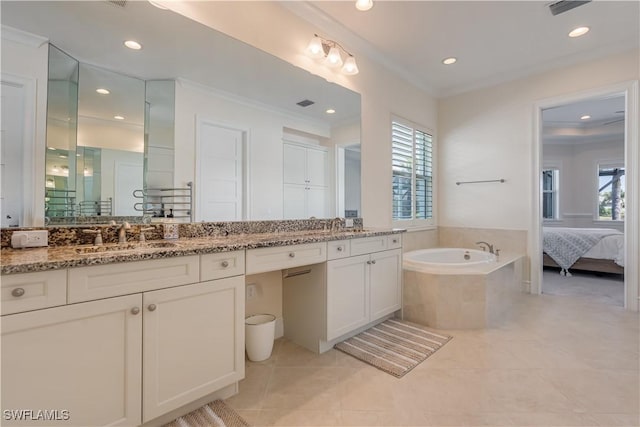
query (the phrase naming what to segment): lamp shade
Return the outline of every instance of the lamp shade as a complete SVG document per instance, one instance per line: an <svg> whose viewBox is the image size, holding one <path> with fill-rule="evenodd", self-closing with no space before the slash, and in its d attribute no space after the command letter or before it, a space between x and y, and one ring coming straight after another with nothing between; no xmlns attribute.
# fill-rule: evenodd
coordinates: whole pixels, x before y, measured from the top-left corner
<svg viewBox="0 0 640 427"><path fill-rule="evenodd" d="M324 57L324 51L321 38L316 35L310 42L308 46L306 51L308 55L312 58L317 59Z"/></svg>
<svg viewBox="0 0 640 427"><path fill-rule="evenodd" d="M327 55L326 62L327 66L334 68L335 68L339 67L343 65L343 61L338 48L334 45L329 51Z"/></svg>
<svg viewBox="0 0 640 427"><path fill-rule="evenodd" d="M358 68L354 57L353 56L349 56L345 61L341 71L342 71L343 74L348 75L354 75L359 73L359 69Z"/></svg>

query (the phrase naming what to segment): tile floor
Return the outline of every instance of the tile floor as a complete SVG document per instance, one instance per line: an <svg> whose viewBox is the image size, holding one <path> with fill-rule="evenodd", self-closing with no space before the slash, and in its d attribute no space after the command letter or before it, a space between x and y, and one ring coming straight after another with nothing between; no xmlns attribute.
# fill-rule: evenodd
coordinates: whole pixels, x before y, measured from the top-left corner
<svg viewBox="0 0 640 427"><path fill-rule="evenodd" d="M335 350L318 356L284 339L277 339L271 359L259 363L247 362L246 377L240 384L240 393L226 401L254 426L639 426L639 316L616 306L596 303L589 300L547 295L537 296L525 295L512 309L508 321L499 329L446 331L455 338L404 377L398 379Z"/></svg>
<svg viewBox="0 0 640 427"><path fill-rule="evenodd" d="M592 273L577 271L573 271L571 276L561 276L558 269L545 269L543 273L543 293L553 295L584 299L588 299L592 302L596 302L615 305L622 307L624 304L624 279L622 275L610 274L605 274L597 275Z"/></svg>

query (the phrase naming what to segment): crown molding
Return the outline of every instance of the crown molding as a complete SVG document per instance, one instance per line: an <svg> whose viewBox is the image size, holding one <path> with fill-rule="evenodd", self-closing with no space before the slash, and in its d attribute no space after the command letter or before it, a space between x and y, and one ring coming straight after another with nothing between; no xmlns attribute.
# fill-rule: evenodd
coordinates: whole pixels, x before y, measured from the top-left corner
<svg viewBox="0 0 640 427"><path fill-rule="evenodd" d="M20 30L6 25L1 25L1 37L3 40L7 40L26 45L35 48L39 48L45 44L49 42L49 39L44 37Z"/></svg>

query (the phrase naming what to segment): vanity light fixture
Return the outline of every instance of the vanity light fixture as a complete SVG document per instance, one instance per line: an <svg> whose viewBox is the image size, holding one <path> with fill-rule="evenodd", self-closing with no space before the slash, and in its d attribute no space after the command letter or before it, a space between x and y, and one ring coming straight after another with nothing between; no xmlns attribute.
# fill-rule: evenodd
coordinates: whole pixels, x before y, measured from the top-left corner
<svg viewBox="0 0 640 427"><path fill-rule="evenodd" d="M568 35L569 37L574 38L584 35L590 31L590 28L585 26L581 26L583 27L578 27L569 32Z"/></svg>
<svg viewBox="0 0 640 427"><path fill-rule="evenodd" d="M306 50L308 56L315 59L324 59L324 63L331 68L335 68L342 67L341 72L346 75L354 75L360 73L355 60L355 57L335 41L321 38L315 33ZM342 54L346 55L346 60L343 61Z"/></svg>
<svg viewBox="0 0 640 427"><path fill-rule="evenodd" d="M142 45L138 42L133 40L128 40L124 42L124 44L125 46L133 50L140 50L142 49Z"/></svg>
<svg viewBox="0 0 640 427"><path fill-rule="evenodd" d="M115 115L114 118L114 119L119 120L124 120L125 118L123 116L119 115Z"/></svg>
<svg viewBox="0 0 640 427"><path fill-rule="evenodd" d="M582 120L587 120L591 118L591 116L589 115L584 115L579 118Z"/></svg>
<svg viewBox="0 0 640 427"><path fill-rule="evenodd" d="M446 65L451 65L457 62L457 58L453 57L449 57L442 60L442 63Z"/></svg>
<svg viewBox="0 0 640 427"><path fill-rule="evenodd" d="M356 0L356 2L355 6L358 10L362 11L366 11L370 10L373 6L373 0Z"/></svg>
<svg viewBox="0 0 640 427"><path fill-rule="evenodd" d="M99 88L95 90L97 93L102 95L106 95L110 94L110 91L104 88Z"/></svg>

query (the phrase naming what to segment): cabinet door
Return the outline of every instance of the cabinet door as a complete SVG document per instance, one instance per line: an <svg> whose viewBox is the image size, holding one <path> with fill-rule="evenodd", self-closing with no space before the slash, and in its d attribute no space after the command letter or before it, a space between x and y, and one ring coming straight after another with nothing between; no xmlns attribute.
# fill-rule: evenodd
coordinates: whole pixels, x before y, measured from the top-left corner
<svg viewBox="0 0 640 427"><path fill-rule="evenodd" d="M327 160L328 154L326 150L320 150L309 148L307 151L307 171L306 175L307 183L312 186L327 186L327 178L326 180L327 170Z"/></svg>
<svg viewBox="0 0 640 427"><path fill-rule="evenodd" d="M284 143L283 146L283 175L284 183L287 183L303 185L307 184L306 167L306 148L296 145Z"/></svg>
<svg viewBox="0 0 640 427"><path fill-rule="evenodd" d="M283 205L284 219L298 219L307 217L306 204L306 187L302 185L284 184L283 201Z"/></svg>
<svg viewBox="0 0 640 427"><path fill-rule="evenodd" d="M244 375L244 276L223 279L145 293L143 297L144 313L144 346L143 421L145 422L242 379Z"/></svg>
<svg viewBox="0 0 640 427"><path fill-rule="evenodd" d="M381 252L371 254L370 304L370 320L372 321L391 313L401 308L401 249Z"/></svg>
<svg viewBox="0 0 640 427"><path fill-rule="evenodd" d="M3 425L71 425L75 426L136 425L141 424L141 401L142 315L140 310L142 301L140 294L120 297L6 316L2 320L2 410L34 409L68 411L69 420L63 421L14 422L3 419ZM64 412L58 412L58 418L65 418Z"/></svg>
<svg viewBox="0 0 640 427"><path fill-rule="evenodd" d="M327 216L326 208L327 204L327 189L324 187L308 187L306 191L307 202L307 206L306 215L298 218L307 218L312 217L321 218L326 218Z"/></svg>
<svg viewBox="0 0 640 427"><path fill-rule="evenodd" d="M330 261L327 262L327 327L326 340L329 341L368 323L369 319L369 289L368 285L369 275L368 255L360 256Z"/></svg>

